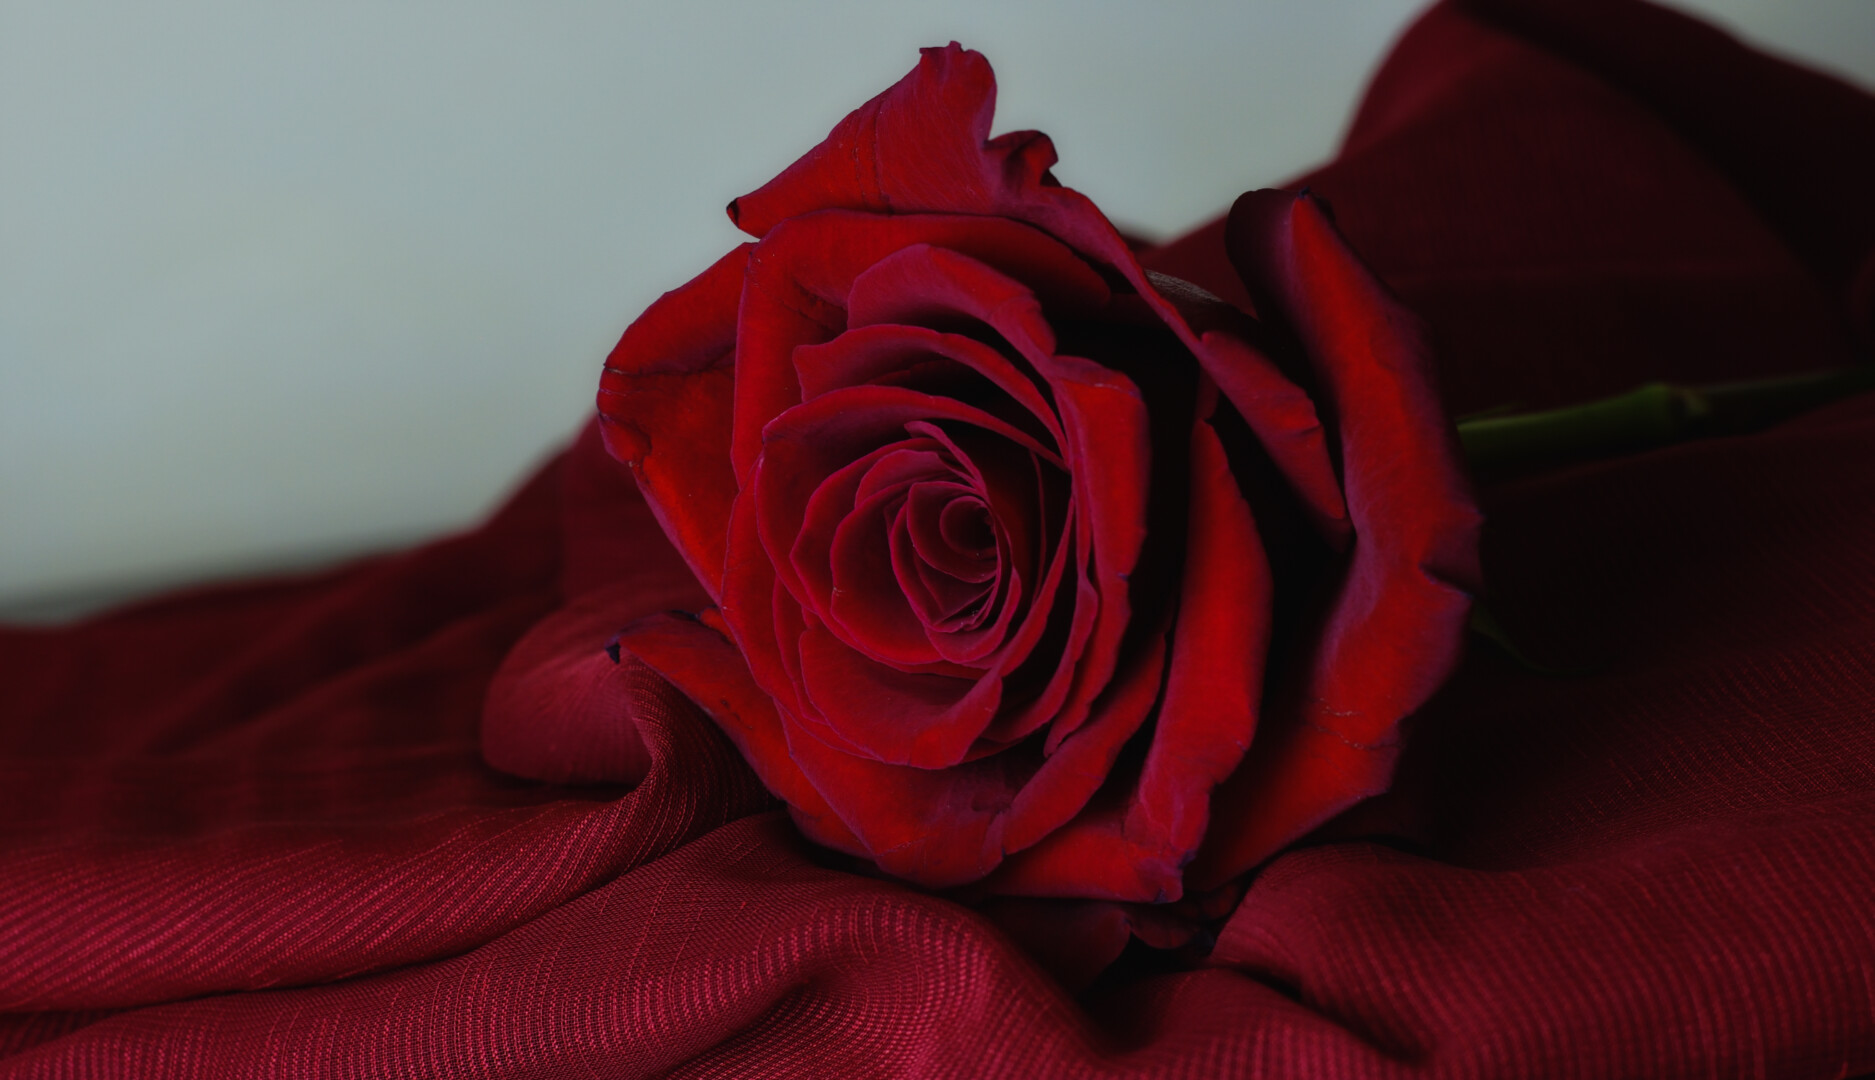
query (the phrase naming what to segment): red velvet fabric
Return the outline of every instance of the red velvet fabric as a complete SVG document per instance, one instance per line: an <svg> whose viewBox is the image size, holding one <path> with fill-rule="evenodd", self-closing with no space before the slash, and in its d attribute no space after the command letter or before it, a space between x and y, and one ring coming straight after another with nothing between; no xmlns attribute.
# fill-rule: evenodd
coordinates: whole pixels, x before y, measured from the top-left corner
<svg viewBox="0 0 1875 1080"><path fill-rule="evenodd" d="M716 729L643 667L606 658L605 638L635 617L705 597L591 429L474 534L305 580L198 591L57 630L0 631L0 1077L183 1076L1847 1076L1875 1070L1875 456L1875 399L1865 396L1762 431L1487 487L1486 572L1498 614L1537 659L1586 674L1537 676L1481 649L1413 722L1394 789L1259 871L1207 957L1130 954L1075 995L978 912L843 868L805 846ZM1614 1L1482 0L1434 8L1378 73L1341 157L1308 180L1367 259L1433 325L1454 409L1573 400L1662 376L1708 381L1847 363L1870 326L1875 102L1660 10ZM1221 224L1149 256L1155 268L1233 290ZM1112 934L1114 912L1068 906L1031 924ZM1039 958L1085 977L1088 963L1036 937Z"/></svg>

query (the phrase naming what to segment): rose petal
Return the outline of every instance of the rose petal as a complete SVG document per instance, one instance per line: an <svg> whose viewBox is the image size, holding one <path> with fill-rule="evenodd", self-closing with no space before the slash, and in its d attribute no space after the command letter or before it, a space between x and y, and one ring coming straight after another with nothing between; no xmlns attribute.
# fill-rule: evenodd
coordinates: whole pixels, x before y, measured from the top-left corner
<svg viewBox="0 0 1875 1080"><path fill-rule="evenodd" d="M1291 733L1278 745L1260 739L1244 769L1218 791L1212 829L1191 880L1201 888L1242 872L1343 808L1384 786L1397 752L1397 723L1444 681L1459 660L1471 598L1480 580L1477 543L1480 520L1462 471L1455 435L1440 406L1422 329L1348 248L1313 200L1281 192L1255 192L1238 199L1227 228L1227 250L1265 316L1285 321L1302 342L1338 423L1349 511L1356 537L1350 562L1298 699L1301 716L1284 720ZM1271 775L1315 777L1314 784L1271 783Z"/></svg>
<svg viewBox="0 0 1875 1080"><path fill-rule="evenodd" d="M1015 838L1026 844L1079 811L1102 782L1120 750L1148 715L1159 688L1165 657L1162 627L1100 700L1083 732L1045 761L1021 746L941 770L910 768L843 754L786 722L794 760L885 871L927 887L949 887L980 879L1000 863ZM1163 891L1164 882L1148 873L1150 884L1142 887L1140 874L1127 869L1078 894L1124 899L1151 899Z"/></svg>
<svg viewBox="0 0 1875 1080"><path fill-rule="evenodd" d="M989 506L995 532L1007 541L1016 568L1033 575L1047 538L1061 534L1066 514L1051 515L1044 503L1044 471L1059 474L1054 465L1041 462L1033 453L1021 453L993 434L974 427L955 425L949 430L928 420L908 423L907 430L943 445Z"/></svg>
<svg viewBox="0 0 1875 1080"><path fill-rule="evenodd" d="M1037 477L1045 502L1061 506L1060 512L1044 509L1045 521L1061 518L1061 525L1048 536L1047 545L1053 552L1045 581L1033 594L1036 599L1027 618L1036 628L1032 658L1008 649L1004 657L1015 659L1021 666L1013 668L1012 679L1033 692L1019 710L1006 710L984 734L985 741L1007 744L1016 741L1054 718L1073 686L1077 663L1092 632L1099 606L1094 587L1084 574L1087 555L1068 529L1079 516L1073 495L1053 493L1045 473ZM1038 612L1046 617L1046 623L1036 621Z"/></svg>
<svg viewBox="0 0 1875 1080"><path fill-rule="evenodd" d="M959 313L996 326L993 314L1006 303L1034 306L1043 316L1039 325L1047 327L1047 317L1080 319L1097 316L1113 296L1106 282L1083 258L1043 233L1029 231L1032 241L1025 265L1018 268L997 265L965 251L929 243L910 245L880 260L855 279L846 301L851 325L899 324L948 329Z"/></svg>
<svg viewBox="0 0 1875 1080"><path fill-rule="evenodd" d="M865 755L865 748L828 725L811 707L806 696L801 669L801 642L809 629L821 630L825 626L816 616L796 603L780 584L776 582L772 625L778 649L778 664L786 673L793 696L789 700L801 704L783 713L789 722L802 725L810 729L816 738L843 752Z"/></svg>
<svg viewBox="0 0 1875 1080"><path fill-rule="evenodd" d="M702 709L729 737L769 790L785 801L801 830L817 843L856 855L868 855L867 848L843 823L791 759L779 714L772 699L755 683L743 661L743 653L711 622L665 613L638 620L618 635L617 644L664 677Z"/></svg>
<svg viewBox="0 0 1875 1080"><path fill-rule="evenodd" d="M1287 320L1304 344L1338 420L1348 502L1358 537L1352 566L1324 638L1330 646L1321 659L1323 705L1351 721L1333 727L1361 742L1390 730L1401 714L1417 706L1449 673L1480 575L1477 542L1480 517L1463 471L1456 435L1437 398L1434 369L1421 326L1350 251L1313 199L1262 191L1240 198L1229 232L1229 251L1265 309Z"/></svg>
<svg viewBox="0 0 1875 1080"><path fill-rule="evenodd" d="M1052 406L1038 387L1035 380L990 346L970 338L922 327L883 324L856 326L825 344L797 346L792 355L805 401L836 389L890 378L892 384L966 400L1027 431L1031 425L981 399L988 395L972 394L957 368L975 372L994 388L1007 395L1044 433L1058 451L1062 434ZM916 379L921 370L936 373L929 381ZM952 361L948 371L941 361Z"/></svg>
<svg viewBox="0 0 1875 1080"><path fill-rule="evenodd" d="M926 633L926 624L905 594L893 562L890 540L894 520L906 496L902 490L886 489L861 501L837 528L829 554L833 587L826 621L845 644L878 661L897 666L930 663L940 658Z"/></svg>
<svg viewBox="0 0 1875 1080"><path fill-rule="evenodd" d="M928 888L946 888L977 880L994 868L1001 857L1001 813L1036 767L1034 756L1012 751L941 769L924 769L884 763L839 752L814 738L798 725L783 724L789 739L789 755L816 790L827 792L825 804L835 811L869 856L884 872Z"/></svg>
<svg viewBox="0 0 1875 1080"><path fill-rule="evenodd" d="M1263 659L1267 649L1272 581L1249 508L1240 493L1215 430L1201 418L1191 431L1189 522L1185 570L1169 668L1151 742L1140 774L1127 793L1048 833L1033 850L1013 857L996 875L991 887L1002 893L1107 897L1161 902L1181 896L1180 871L1205 836L1210 792L1237 767L1255 729ZM1064 743L1055 758L1079 750L1085 740L1100 738L1096 720ZM1206 381L1200 388L1197 413L1207 419L1217 406L1217 389ZM1012 826L1005 841L1013 852L1024 837ZM1106 779L1111 758L1093 774Z"/></svg>
<svg viewBox="0 0 1875 1080"><path fill-rule="evenodd" d="M1269 332L1231 305L1186 281L1147 271L1147 279L1199 337L1204 369L1244 418L1271 459L1300 498L1320 534L1337 550L1345 550L1352 532L1339 479L1331 459L1315 402L1267 354Z"/></svg>
<svg viewBox="0 0 1875 1080"><path fill-rule="evenodd" d="M1124 809L1104 807L1089 810L1027 849L1010 855L995 875L984 882L984 887L1000 895L1044 896L1105 899L1153 903L1168 903L1182 896L1181 866L1166 860L1155 839L1143 841L1126 833Z"/></svg>
<svg viewBox="0 0 1875 1080"><path fill-rule="evenodd" d="M980 409L955 400L894 386L864 385L833 391L791 409L771 422L765 432L764 456L808 471L815 483L863 454L889 442L904 440L912 425L954 422L991 433L1059 467L1061 459L1036 439ZM803 484L791 482L781 488L782 476L771 475L767 481L778 494L785 490L806 495Z"/></svg>
<svg viewBox="0 0 1875 1080"><path fill-rule="evenodd" d="M1029 222L1082 253L1116 266L1133 261L1128 244L1087 197L1058 184L1047 171L1057 160L1051 141L1039 132L1020 131L989 138L996 90L992 69L981 55L954 44L922 51L920 64L893 86L846 117L822 143L762 188L729 204L729 216L746 233L763 238L790 218L835 207L893 215L945 213Z"/></svg>
<svg viewBox="0 0 1875 1080"><path fill-rule="evenodd" d="M823 628L810 626L800 637L801 683L815 711L858 755L886 763L925 769L946 769L961 762L1000 704L1002 680L990 673L973 681L939 675L909 673L870 659Z"/></svg>
<svg viewBox="0 0 1875 1080"><path fill-rule="evenodd" d="M1031 364L1039 376L1048 379L1057 340L1042 298L1026 278L1019 279L973 256L956 250L925 244L907 247L872 267L855 282L852 310L870 323L932 325L954 328L978 322L996 331ZM1104 306L1110 295L1105 285L1084 262L1070 254L1071 264L1088 277L1078 314L1091 315Z"/></svg>
<svg viewBox="0 0 1875 1080"><path fill-rule="evenodd" d="M769 421L804 399L793 361L796 348L829 342L847 328L845 306L857 276L894 252L913 245L927 244L960 252L1017 280L1050 281L1062 264L1053 241L1033 228L1012 220L938 215L876 216L831 209L778 223L750 252L738 320L734 426L730 455L738 481L745 485L761 446L761 432Z"/></svg>
<svg viewBox="0 0 1875 1080"><path fill-rule="evenodd" d="M737 502L753 501L760 539L777 572L793 594L808 606L816 606L813 596L797 574L793 554L815 492L834 474L877 448L919 436L910 426L937 420L960 422L963 426L979 428L1039 455L1054 456L1031 437L970 406L898 387L867 385L836 390L788 411L770 425L763 455L750 479L750 490Z"/></svg>
<svg viewBox="0 0 1875 1080"><path fill-rule="evenodd" d="M1056 157L1046 137L1031 132L1026 140L1006 142L986 154L986 141L994 109L995 79L986 59L953 43L949 47L921 49L921 62L911 73L843 119L821 143L757 191L733 201L727 211L742 230L758 238L782 221L816 210L839 207L883 213L904 213L935 210L996 215L1002 211L1000 195L1006 187L1036 185Z"/></svg>
<svg viewBox="0 0 1875 1080"><path fill-rule="evenodd" d="M659 523L713 599L720 598L725 544L724 524L736 494L736 480L725 452L731 433L737 313L750 244L737 247L688 284L665 294L628 327L605 364L597 398L607 450L630 467Z"/></svg>
<svg viewBox="0 0 1875 1080"><path fill-rule="evenodd" d="M790 548L785 568L792 571L797 601L824 616L831 599L832 579L829 557L835 531L856 503L861 484L883 458L900 455L926 455L903 465L907 470L932 464L942 445L927 439L883 445L834 472L814 489L803 512L801 525Z"/></svg>
<svg viewBox="0 0 1875 1080"><path fill-rule="evenodd" d="M1147 534L1145 521L1151 456L1145 405L1129 379L1099 365L1072 357L1057 357L1053 382L1069 440L1076 490L1090 494L1076 501L1080 512L1077 535L1090 544L1092 579L1098 606L1085 650L1075 668L1075 682L1050 728L1047 749L1050 753L1085 720L1093 700L1111 678L1120 643L1131 617L1127 583Z"/></svg>
<svg viewBox="0 0 1875 1080"><path fill-rule="evenodd" d="M1262 863L1353 804L1388 791L1401 748L1396 731L1371 744L1351 742L1339 732L1314 725L1306 705L1267 709L1255 744L1238 771L1213 793L1211 831L1185 874L1188 886L1195 890L1225 882Z"/></svg>
<svg viewBox="0 0 1875 1080"><path fill-rule="evenodd" d="M1087 198L1070 189L1042 184L1039 172L1000 175L997 182L950 193L922 193L897 206L923 211L944 210L960 213L993 213L1030 223L1069 243L1081 256L1112 266L1134 285L1148 305L1186 345L1253 426L1273 458L1296 487L1326 537L1338 543L1347 536L1346 516L1317 422L1306 396L1241 337L1219 331L1194 329L1176 303L1161 293L1174 279L1147 275L1124 241ZM928 52L925 64L881 99L887 115L923 125L935 140L952 140L954 160L967 160L966 147L975 139L977 166L988 169L998 154L984 142L994 90L985 64L979 74L970 63L933 63ZM882 312L868 312L869 320L923 323L927 320L902 311L894 319ZM887 294L922 300L930 295L925 289L906 287ZM878 145L879 160L896 166L898 148ZM837 200L813 204L813 208L868 205ZM958 109L954 102L973 101L973 110Z"/></svg>
<svg viewBox="0 0 1875 1080"><path fill-rule="evenodd" d="M911 691L925 700L923 704L901 702L885 705L866 685L883 687L879 694L901 693L896 677L945 675L942 664L904 672L882 666L851 650L808 616L804 630L783 632L783 666L793 662L799 686L820 685L814 709L798 709L791 714L818 741L852 755L871 759L897 758L928 768L942 768L979 757L986 749L979 742L993 720L1003 725L1009 718L994 715L1003 695L1002 681L1028 658L1047 630L1066 572L1070 554L1065 543L1058 544L1037 600L1029 604L1021 620L988 667L972 682L958 679L920 684ZM1050 705L1065 694L1069 675L1058 672L1053 684L1063 687L1058 695L1022 706L1013 716L1023 735L1054 715ZM776 626L799 609L778 595ZM1091 602L1085 619L1076 612L1077 625L1092 625ZM917 713L908 723L894 721L911 713ZM808 660L810 641L816 659Z"/></svg>
<svg viewBox="0 0 1875 1080"><path fill-rule="evenodd" d="M926 481L909 488L906 509L906 534L922 563L947 578L978 586L996 579L999 531L979 490L963 484Z"/></svg>
<svg viewBox="0 0 1875 1080"><path fill-rule="evenodd" d="M994 560L1000 531L988 508L979 496L954 498L945 503L938 516L936 537L947 548L950 555L969 560ZM921 552L936 565L939 557L935 550L926 553L921 545ZM964 570L947 570L945 572L965 576Z"/></svg>
<svg viewBox="0 0 1875 1080"><path fill-rule="evenodd" d="M865 472L855 489L855 500L863 500L887 492L907 494L912 485L924 482L956 481L963 471L946 452L948 446L938 440L914 437L893 446L890 452L880 457ZM908 431L914 431L917 424L906 425Z"/></svg>
<svg viewBox="0 0 1875 1080"><path fill-rule="evenodd" d="M996 672L1020 680L1025 665L1045 664L1050 672L1034 696L1018 707L1005 709L982 734L983 742L1005 746L1023 738L1055 718L1072 685L1076 667L1074 658L1079 656L1092 629L1098 605L1092 594L1092 586L1078 575L1069 575L1072 544L1058 544L1041 585L1031 593L1032 599L1017 630L997 655ZM1051 643L1051 638L1064 644L1058 649L1045 649L1040 646ZM991 746L981 746L972 753L987 752Z"/></svg>
<svg viewBox="0 0 1875 1080"><path fill-rule="evenodd" d="M1191 436L1187 553L1171 659L1149 749L1138 779L1126 782L1110 775L1112 760L1103 752L1092 774L1111 785L1088 811L1058 827L1044 820L1035 822L1037 845L1012 856L985 886L998 893L1105 897L1156 902L1177 899L1183 889L1180 871L1204 838L1210 791L1236 768L1255 729L1261 669L1267 645L1272 580L1250 511L1240 492L1217 435L1206 421L1218 406L1218 391L1209 381L1201 381ZM1050 763L1101 737L1096 719L1064 743ZM1013 853L1029 835L1011 826L1004 840Z"/></svg>
<svg viewBox="0 0 1875 1080"><path fill-rule="evenodd" d="M897 445L917 436L909 425L948 420L986 430L1044 458L1058 461L1054 454L1026 434L977 409L957 402L896 387L867 385L831 392L788 411L768 426L763 456L747 485L758 507L762 539L778 562L786 560L803 525L809 500L824 482L855 461L885 446Z"/></svg>
<svg viewBox="0 0 1875 1080"><path fill-rule="evenodd" d="M861 482L881 458L898 454L936 453L937 443L908 441L880 446L820 481L801 512L801 531L795 533L795 541L787 551L787 566L797 583L795 598L818 613L825 613L832 596L832 567L826 556L832 549L832 534L853 510Z"/></svg>
<svg viewBox="0 0 1875 1080"><path fill-rule="evenodd" d="M825 619L832 603L833 580L831 554L836 533L861 498L874 493L867 485L882 472L902 473L902 486L921 476L949 476L953 473L942 452L947 448L931 439L909 439L905 443L883 445L833 474L816 488L804 512L801 527L790 550L788 564L798 580L797 599ZM892 466L882 468L890 458Z"/></svg>
<svg viewBox="0 0 1875 1080"><path fill-rule="evenodd" d="M977 588L973 596L964 593L961 588L948 589L930 580L931 574L918 570L916 587L930 597L930 606L941 610L940 605L951 604L956 614L934 618L925 615L928 639L939 656L949 662L960 666L1006 670L1014 666L1019 660L999 660L994 656L1027 600L1021 575L1011 568L1007 575ZM895 563L901 557L894 546Z"/></svg>
<svg viewBox="0 0 1875 1080"><path fill-rule="evenodd" d="M1206 373L1218 383L1296 494L1318 533L1337 551L1346 550L1353 533L1340 483L1327 448L1327 438L1315 406L1305 391L1282 375L1276 365L1240 337L1219 331L1208 331L1202 335Z"/></svg>
<svg viewBox="0 0 1875 1080"><path fill-rule="evenodd" d="M915 280L916 288L906 286L902 305L875 314L882 318L928 320L961 313L986 322L1018 348L1050 385L1063 426L1075 490L1099 494L1078 500L1077 566L1092 566L1093 584L1077 601L1097 605L1084 654L1076 647L1063 661L1074 664L1074 682L1050 731L1050 750L1080 725L1110 676L1129 615L1125 578L1132 571L1145 535L1145 511L1150 463L1147 412L1137 389L1123 374L1089 360L1053 355L1055 337L1033 292L1001 271L962 252L925 246L899 252L893 270Z"/></svg>
<svg viewBox="0 0 1875 1080"><path fill-rule="evenodd" d="M1165 670L1165 627L1161 625L1132 657L1092 711L1091 719L1073 736L1065 740L1018 795L1009 814L1003 838L1008 858L982 885L987 891L1007 895L1094 897L1159 902L1179 896L1179 863L1166 858L1157 838L1128 836L1121 811L1113 805L1088 806L1090 801L1117 802L1099 789L1119 785L1111 773L1122 749L1140 727L1159 694Z"/></svg>
<svg viewBox="0 0 1875 1080"><path fill-rule="evenodd" d="M1124 820L1124 830L1129 837L1151 838L1167 861L1180 866L1196 851L1206 832L1212 790L1238 767L1255 734L1265 659L1270 643L1273 579L1255 521L1233 475L1221 440L1209 421L1218 405L1218 389L1207 381L1200 383L1197 420L1191 434L1187 545L1171 663L1152 744Z"/></svg>
<svg viewBox="0 0 1875 1080"><path fill-rule="evenodd" d="M752 235L766 238L790 219L839 208L902 215L945 213L1029 223L1065 244L1081 257L1115 269L1180 339L1246 416L1257 416L1255 401L1269 399L1274 388L1282 406L1258 433L1330 537L1346 532L1333 524L1340 516L1330 485L1322 484L1324 459L1293 394L1270 379L1268 369L1252 362L1247 376L1244 352L1225 339L1205 340L1149 278L1124 238L1085 195L1053 182L1046 172L1056 159L1047 137L1026 131L989 139L995 96L994 75L985 59L955 45L924 51L919 65L898 83L844 119L822 143L761 189L730 204L730 218ZM929 242L960 251L963 247L934 238ZM738 420L737 441L751 440ZM756 426L774 412L757 409ZM739 477L747 457L736 454Z"/></svg>
<svg viewBox="0 0 1875 1080"><path fill-rule="evenodd" d="M992 532L988 558L972 560L954 551L941 537L941 517L952 507L969 503L978 515L987 519L988 509L969 487L929 482L912 486L898 510L889 537L890 556L896 581L923 625L924 631L934 647L951 640L957 632L975 630L998 614L995 605L1007 581L1007 558L1000 554L1006 547ZM926 558L920 547L927 547L966 576L954 575Z"/></svg>
<svg viewBox="0 0 1875 1080"><path fill-rule="evenodd" d="M798 690L798 675L784 665L782 644L792 644L786 634L777 634L785 614L800 620L792 597L777 579L774 567L762 547L753 500L745 496L737 498L731 510L720 612L757 685L776 698L780 709L797 713L804 710Z"/></svg>
<svg viewBox="0 0 1875 1080"><path fill-rule="evenodd" d="M944 658L963 665L980 662L1005 645L1009 628L1018 618L1026 619L1035 599L1024 593L1023 583L1038 580L1045 538L1062 536L1064 521L1050 521L1042 478L1045 467L1030 454L1013 454L1004 443L980 431L961 427L951 433L931 423L908 424L909 429L944 443L988 503L998 546L994 618L987 626L933 635L932 644ZM1039 623L1031 633L1021 634L1011 645L1015 651L1001 655L995 663L999 671L1011 671L1026 658L1043 627Z"/></svg>

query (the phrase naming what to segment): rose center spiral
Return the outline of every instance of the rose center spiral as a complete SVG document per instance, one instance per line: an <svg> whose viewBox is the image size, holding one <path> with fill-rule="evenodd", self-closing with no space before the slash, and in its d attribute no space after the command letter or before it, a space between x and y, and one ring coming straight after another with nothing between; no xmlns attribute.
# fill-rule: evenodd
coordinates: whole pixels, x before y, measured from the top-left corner
<svg viewBox="0 0 1875 1080"><path fill-rule="evenodd" d="M968 485L954 481L932 480L911 485L893 524L892 544L899 586L924 624L943 633L976 628L991 615L1001 569L997 525L985 500Z"/></svg>

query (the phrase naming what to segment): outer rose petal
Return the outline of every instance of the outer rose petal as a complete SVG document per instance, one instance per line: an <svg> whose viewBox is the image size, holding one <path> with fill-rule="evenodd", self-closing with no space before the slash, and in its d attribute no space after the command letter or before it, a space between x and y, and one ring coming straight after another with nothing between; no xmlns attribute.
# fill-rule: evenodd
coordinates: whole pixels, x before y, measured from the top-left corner
<svg viewBox="0 0 1875 1080"><path fill-rule="evenodd" d="M1144 294L1152 291L1127 242L1088 198L1055 182L1047 171L1057 159L1051 140L1037 132L1014 132L990 139L996 89L993 71L982 55L955 44L922 50L920 64L896 84L842 120L825 140L759 190L730 203L729 217L750 236L762 237L787 220L821 210L842 209L894 215L940 213L1025 222L1045 231L1083 256L1115 267ZM1169 321L1182 326L1174 312Z"/></svg>
<svg viewBox="0 0 1875 1080"><path fill-rule="evenodd" d="M597 398L607 450L630 467L659 523L714 600L721 595L727 520L737 489L729 458L737 321L744 271L752 245L738 246L688 284L665 294L629 326L607 361Z"/></svg>
<svg viewBox="0 0 1875 1080"><path fill-rule="evenodd" d="M719 612L756 683L776 698L779 709L801 712L802 706L798 690L798 671L788 667L794 643L783 635L799 636L801 612L777 576L759 537L753 499L736 500L730 514L723 593ZM785 639L790 651L781 649Z"/></svg>
<svg viewBox="0 0 1875 1080"><path fill-rule="evenodd" d="M605 587L579 598L540 621L513 647L490 682L483 704L482 753L487 763L504 772L553 783L639 783L653 764L632 712L633 675L593 646L618 626L623 611L655 609L671 603L695 602L680 593L696 591L695 582L678 582L683 588L646 589L640 581Z"/></svg>
<svg viewBox="0 0 1875 1080"><path fill-rule="evenodd" d="M1242 872L1350 804L1384 787L1397 751L1397 724L1446 679L1459 660L1471 598L1481 577L1477 554L1480 519L1462 470L1455 435L1438 401L1430 357L1419 325L1351 252L1313 199L1266 190L1239 198L1227 227L1227 249L1265 318L1287 323L1314 364L1341 442L1346 494L1355 535L1352 557L1300 694L1299 715L1282 717L1286 734L1260 740L1247 766L1220 789L1211 830L1189 883L1204 888Z"/></svg>
<svg viewBox="0 0 1875 1080"><path fill-rule="evenodd" d="M985 153L996 91L993 73L982 55L955 44L921 50L921 62L908 76L849 115L820 144L759 190L729 203L730 219L751 236L762 237L780 221L817 210L840 208L880 213L953 212L1009 217L1008 193L1036 183L1056 158L1050 141L1038 133L1023 133L1001 140L991 153Z"/></svg>
<svg viewBox="0 0 1875 1080"><path fill-rule="evenodd" d="M773 700L752 681L740 652L716 624L716 613L712 610L699 619L668 613L643 618L620 632L617 643L684 693L728 735L768 789L786 802L802 831L818 843L856 855L868 854L791 761Z"/></svg>
<svg viewBox="0 0 1875 1080"><path fill-rule="evenodd" d="M1161 295L1174 307L1206 348L1205 370L1239 412L1301 500L1323 537L1338 550L1344 549L1352 534L1339 478L1331 460L1315 403L1253 341L1268 334L1234 307L1186 281L1148 271L1147 276Z"/></svg>

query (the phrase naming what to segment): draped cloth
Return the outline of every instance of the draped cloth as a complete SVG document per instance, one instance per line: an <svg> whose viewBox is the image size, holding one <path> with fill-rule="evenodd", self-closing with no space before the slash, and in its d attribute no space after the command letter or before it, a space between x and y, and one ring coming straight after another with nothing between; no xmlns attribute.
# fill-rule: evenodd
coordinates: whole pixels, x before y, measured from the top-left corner
<svg viewBox="0 0 1875 1080"><path fill-rule="evenodd" d="M606 637L638 615L702 602L689 574L590 427L474 532L311 577L192 591L61 628L0 630L0 1077L653 1076L1851 1076L1875 1070L1875 396L1864 395L1764 430L1510 480L1483 489L1490 604L1528 655L1567 674L1533 672L1483 647L1413 720L1394 789L1259 870L1206 956L1134 949L1098 978L1064 985L1060 958L1026 951L978 911L843 867L806 846L716 729L654 674L604 654ZM1875 344L1875 99L1752 50L1697 22L1628 0L1476 0L1431 8L1379 69L1337 159L1305 179L1379 274L1432 324L1451 411L1576 402L1657 378L1706 383L1846 365ZM1154 268L1239 296L1215 224L1149 254Z"/></svg>

